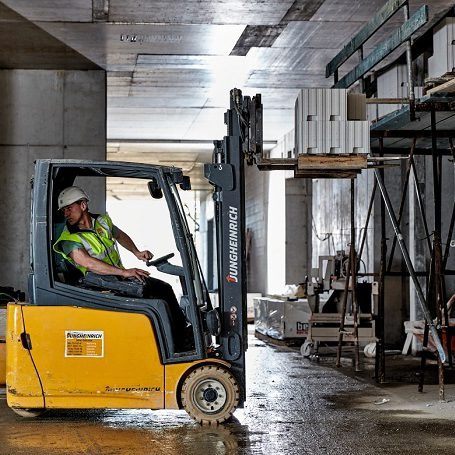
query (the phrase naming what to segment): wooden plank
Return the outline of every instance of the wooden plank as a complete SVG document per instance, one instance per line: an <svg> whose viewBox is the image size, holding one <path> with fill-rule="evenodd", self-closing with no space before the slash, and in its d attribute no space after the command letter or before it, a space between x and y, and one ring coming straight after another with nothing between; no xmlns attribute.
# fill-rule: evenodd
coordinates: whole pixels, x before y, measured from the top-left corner
<svg viewBox="0 0 455 455"><path fill-rule="evenodd" d="M300 155L298 158L298 162L297 171L306 170L321 170L325 171L330 170L340 171L347 170L354 170L365 169L367 166L367 155Z"/></svg>
<svg viewBox="0 0 455 455"><path fill-rule="evenodd" d="M329 171L331 170L325 171L303 171L295 170L294 174L294 178L321 179L319 178L330 179L352 179L356 178L360 171Z"/></svg>
<svg viewBox="0 0 455 455"><path fill-rule="evenodd" d="M406 0L389 0L375 15L344 47L326 66L326 78L330 76L351 56L386 22L396 13L396 11L402 7Z"/></svg>
<svg viewBox="0 0 455 455"><path fill-rule="evenodd" d="M261 170L293 170L297 165L297 159L293 158L261 158L257 160L257 167Z"/></svg>
<svg viewBox="0 0 455 455"><path fill-rule="evenodd" d="M411 38L412 35L428 21L428 6L424 5L407 21L391 35L377 46L370 54L351 71L341 79L334 85L334 88L347 88L349 87L382 60L397 48L404 42Z"/></svg>
<svg viewBox="0 0 455 455"><path fill-rule="evenodd" d="M373 104L371 105L380 104L409 104L409 98L367 98L366 100L366 104Z"/></svg>
<svg viewBox="0 0 455 455"><path fill-rule="evenodd" d="M435 87L427 91L427 95L430 95L435 93L439 93L446 92L451 93L455 92L455 76L454 78L441 85Z"/></svg>

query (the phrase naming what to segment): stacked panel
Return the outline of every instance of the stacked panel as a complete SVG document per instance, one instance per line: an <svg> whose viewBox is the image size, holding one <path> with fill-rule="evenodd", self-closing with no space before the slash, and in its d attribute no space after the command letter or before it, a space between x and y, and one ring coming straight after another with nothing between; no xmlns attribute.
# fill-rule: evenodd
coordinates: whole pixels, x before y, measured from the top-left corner
<svg viewBox="0 0 455 455"><path fill-rule="evenodd" d="M326 89L316 88L314 89L304 89L300 90L295 106L295 149L297 155L308 154L328 154L339 155L369 153L369 123L366 119L366 102L365 95L359 94L348 94L346 89Z"/></svg>
<svg viewBox="0 0 455 455"><path fill-rule="evenodd" d="M442 76L448 72L455 72L455 18L451 17L447 17L435 28L433 36L433 47L434 51L433 56L428 59L428 74L430 78Z"/></svg>

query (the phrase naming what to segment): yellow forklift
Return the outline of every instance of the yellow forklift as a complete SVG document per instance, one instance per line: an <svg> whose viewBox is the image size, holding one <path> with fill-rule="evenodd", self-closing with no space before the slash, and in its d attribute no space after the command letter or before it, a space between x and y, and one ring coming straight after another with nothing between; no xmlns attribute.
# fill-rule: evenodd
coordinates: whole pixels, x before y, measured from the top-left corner
<svg viewBox="0 0 455 455"><path fill-rule="evenodd" d="M30 249L29 301L8 304L6 339L7 348L6 371L7 403L19 416L37 416L48 409L79 408L123 408L184 409L199 423L217 424L229 419L237 407L242 407L245 400L245 352L247 348L244 189L244 159L253 160L256 153L262 153L262 108L260 94L250 99L234 88L231 92L230 109L226 112L227 136L221 141L215 141L213 162L205 165L205 175L214 187L219 307L212 306L178 191L190 189L189 179L178 168L119 162L96 162L73 160L37 160L32 185L32 203ZM62 189L75 184L108 177L132 179L146 186L152 198L161 198L167 208L179 261L177 265L169 262L173 253L147 263L163 273L177 277L182 289L179 303L191 328L191 342L185 347L179 347L167 304L164 300L144 297L141 283L129 280L110 281L106 275L74 280L67 264L52 249L64 223L56 199ZM150 227L151 237L156 227Z"/></svg>

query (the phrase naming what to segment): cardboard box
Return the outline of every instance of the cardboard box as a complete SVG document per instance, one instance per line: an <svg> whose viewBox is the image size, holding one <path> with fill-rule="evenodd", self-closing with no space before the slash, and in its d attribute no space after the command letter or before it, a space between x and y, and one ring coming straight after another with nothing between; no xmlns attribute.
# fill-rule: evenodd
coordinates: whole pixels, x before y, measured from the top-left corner
<svg viewBox="0 0 455 455"><path fill-rule="evenodd" d="M254 300L263 296L262 295L261 293L247 293L247 320L249 321L253 321L255 315L254 314Z"/></svg>
<svg viewBox="0 0 455 455"><path fill-rule="evenodd" d="M300 299L295 301L291 301L268 298L254 299L255 317L255 330L276 339L306 338L308 334L308 326L311 315L311 310L306 299Z"/></svg>

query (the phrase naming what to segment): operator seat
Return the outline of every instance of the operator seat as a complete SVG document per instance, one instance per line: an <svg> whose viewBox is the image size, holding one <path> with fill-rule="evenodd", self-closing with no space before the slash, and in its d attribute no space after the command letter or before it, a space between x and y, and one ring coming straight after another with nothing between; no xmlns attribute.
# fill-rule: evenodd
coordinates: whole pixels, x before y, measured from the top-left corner
<svg viewBox="0 0 455 455"><path fill-rule="evenodd" d="M53 254L53 263L55 274L54 274L58 279L58 281L68 284L73 285L77 285L79 281L84 275L74 266L70 263L64 259L62 255L52 250ZM57 240L61 234L65 226L65 222L63 220L53 224L53 232L51 248Z"/></svg>

